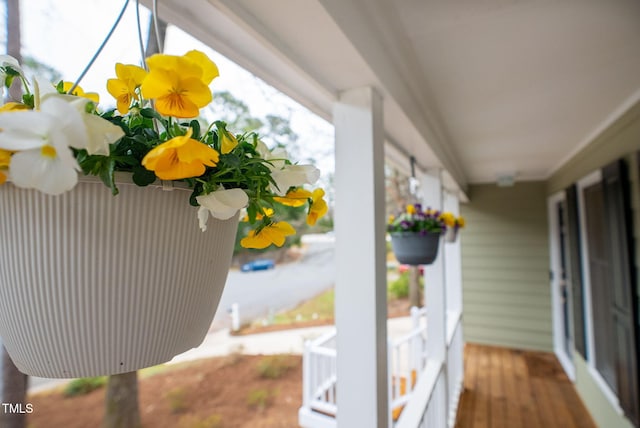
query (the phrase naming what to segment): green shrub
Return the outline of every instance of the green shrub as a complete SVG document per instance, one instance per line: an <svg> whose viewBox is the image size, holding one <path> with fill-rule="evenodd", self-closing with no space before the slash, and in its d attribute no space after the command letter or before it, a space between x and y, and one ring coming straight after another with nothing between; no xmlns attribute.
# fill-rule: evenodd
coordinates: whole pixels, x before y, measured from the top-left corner
<svg viewBox="0 0 640 428"><path fill-rule="evenodd" d="M409 271L400 274L398 278L390 282L388 286L388 292L391 297L398 298L407 298L409 294ZM420 289L424 289L424 279L421 274L419 281Z"/></svg>
<svg viewBox="0 0 640 428"><path fill-rule="evenodd" d="M81 378L75 379L68 383L65 388L63 392L65 397L70 397L88 394L89 393L106 385L107 381L107 377L105 375L100 377L95 377Z"/></svg>
<svg viewBox="0 0 640 428"><path fill-rule="evenodd" d="M269 390L265 389L254 389L249 392L247 399L247 403L251 408L260 410L261 411L266 409L271 403L273 394Z"/></svg>
<svg viewBox="0 0 640 428"><path fill-rule="evenodd" d="M409 291L409 276L408 272L403 272L405 273L400 274L398 278L390 282L388 287L388 291L390 295L396 298L404 298L408 297Z"/></svg>
<svg viewBox="0 0 640 428"><path fill-rule="evenodd" d="M260 377L268 379L278 379L294 367L294 364L288 355L280 354L282 355L274 355L263 357L259 362L257 367Z"/></svg>
<svg viewBox="0 0 640 428"><path fill-rule="evenodd" d="M166 393L166 397L169 402L170 409L174 413L181 413L187 409L186 400L186 394L183 388L176 388L171 390Z"/></svg>
<svg viewBox="0 0 640 428"><path fill-rule="evenodd" d="M191 414L183 416L179 421L178 428L223 428L222 416L215 414L202 419L196 415Z"/></svg>

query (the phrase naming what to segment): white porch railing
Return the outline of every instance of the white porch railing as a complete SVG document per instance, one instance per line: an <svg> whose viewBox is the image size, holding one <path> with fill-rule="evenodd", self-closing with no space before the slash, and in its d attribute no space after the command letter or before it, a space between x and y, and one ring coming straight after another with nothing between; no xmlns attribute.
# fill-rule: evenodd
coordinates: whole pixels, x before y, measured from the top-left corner
<svg viewBox="0 0 640 428"><path fill-rule="evenodd" d="M459 314L449 316L448 323L446 362L429 359L426 350L426 309L412 308L412 326L410 332L398 338L389 341L389 407L394 428L441 428L454 426L463 380L463 343L461 318ZM303 367L303 404L299 411L299 422L302 427L309 428L336 427L336 359L335 330L307 343L305 347Z"/></svg>
<svg viewBox="0 0 640 428"><path fill-rule="evenodd" d="M335 330L312 341L308 341L305 345L303 365L303 404L299 411L299 422L302 427L313 428L336 427L336 401L336 347ZM412 308L411 312L412 322L410 331L402 336L388 341L389 408L391 413L391 420L396 421L411 398L425 371L427 361L426 344L426 308Z"/></svg>
<svg viewBox="0 0 640 428"><path fill-rule="evenodd" d="M337 364L336 341L336 333L335 329L311 341L306 341L303 357L303 401L302 406L299 410L299 422L301 426L308 428L335 427L336 423L335 417L337 412L336 399Z"/></svg>
<svg viewBox="0 0 640 428"><path fill-rule="evenodd" d="M459 315L453 319L453 334L447 338L447 344L448 348L447 357L447 375L449 399L448 400L448 426L452 428L455 424L459 399L463 388L464 372L464 363L463 359L464 345L462 330L462 323Z"/></svg>
<svg viewBox="0 0 640 428"><path fill-rule="evenodd" d="M412 328L410 332L396 339L390 340L388 346L389 382L389 396L392 421L396 421L400 415L406 403L410 400L418 378L422 373L427 360L426 345L427 336L426 325L426 308L419 309L414 306L411 310Z"/></svg>

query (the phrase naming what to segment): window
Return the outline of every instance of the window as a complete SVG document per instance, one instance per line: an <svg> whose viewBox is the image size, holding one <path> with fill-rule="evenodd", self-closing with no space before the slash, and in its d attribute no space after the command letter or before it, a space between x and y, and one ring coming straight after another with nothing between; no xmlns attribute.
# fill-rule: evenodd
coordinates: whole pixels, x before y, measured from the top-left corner
<svg viewBox="0 0 640 428"><path fill-rule="evenodd" d="M583 246L581 256L584 278L588 286L584 291L587 322L591 332L588 336L591 342L587 344L589 362L598 372L616 396L625 414L636 426L640 426L640 403L638 361L640 354L638 332L638 293L633 250L633 229L631 221L630 192L626 163L618 161L603 168L600 179L581 184L581 214Z"/></svg>

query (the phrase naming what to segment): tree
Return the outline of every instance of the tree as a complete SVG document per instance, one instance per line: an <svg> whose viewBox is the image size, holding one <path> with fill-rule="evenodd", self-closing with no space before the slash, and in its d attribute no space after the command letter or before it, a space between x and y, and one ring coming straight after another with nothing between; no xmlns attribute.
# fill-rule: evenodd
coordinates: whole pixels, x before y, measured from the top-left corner
<svg viewBox="0 0 640 428"><path fill-rule="evenodd" d="M138 399L138 387L137 372L131 372L109 376L106 395L106 402L105 417L103 423L103 428L136 428L141 427L141 423Z"/></svg>
<svg viewBox="0 0 640 428"><path fill-rule="evenodd" d="M138 384L137 371L109 376L105 401L105 417L103 423L103 428L136 428L141 426L138 395ZM156 37L153 14L150 19L145 52L145 58L160 52L160 46L164 44L168 23L160 19L157 20L158 32L158 36Z"/></svg>
<svg viewBox="0 0 640 428"><path fill-rule="evenodd" d="M409 177L402 174L395 168L388 166L385 168L386 174L387 214L391 215L395 214L411 202L414 197L411 192L410 180ZM423 306L419 282L420 276L419 270L417 266L410 266L408 271L409 281L409 302L410 306L415 306L419 307Z"/></svg>
<svg viewBox="0 0 640 428"><path fill-rule="evenodd" d="M20 13L20 0L6 0L7 22L7 54L17 59L20 64L22 62L21 47L21 36ZM9 91L10 96L12 99L21 100L21 84L19 79L14 79L13 83Z"/></svg>
<svg viewBox="0 0 640 428"><path fill-rule="evenodd" d="M2 348L2 379L3 383L2 390L2 403L21 404L24 409L28 381L28 376L19 371L9 356L3 345ZM7 54L12 56L21 62L22 58L21 53L20 0L6 0L7 20ZM24 428L26 425L26 414L20 413L0 412L0 426L8 428ZM10 89L9 94L11 98L21 100L21 90L19 79L15 79Z"/></svg>

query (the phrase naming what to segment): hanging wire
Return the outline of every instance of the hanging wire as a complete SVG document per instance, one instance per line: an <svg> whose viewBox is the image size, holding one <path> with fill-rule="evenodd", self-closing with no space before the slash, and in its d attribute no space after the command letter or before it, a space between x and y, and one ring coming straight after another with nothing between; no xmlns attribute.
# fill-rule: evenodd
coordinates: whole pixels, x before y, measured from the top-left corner
<svg viewBox="0 0 640 428"><path fill-rule="evenodd" d="M152 16L154 25L156 42L158 47L158 50L161 54L163 51L163 45L162 41L160 37L158 19L157 4L157 0L153 0Z"/></svg>
<svg viewBox="0 0 640 428"><path fill-rule="evenodd" d="M140 4L139 0L136 0L136 19L137 23L138 37L140 52L142 63L142 67L148 72L148 68L146 64L145 57L145 50L144 46L141 26L140 13Z"/></svg>
<svg viewBox="0 0 640 428"><path fill-rule="evenodd" d="M141 23L140 16L140 0L136 0L136 17L138 34L138 38L141 56L142 66L148 72L148 67L146 63L145 56L145 51L142 33ZM157 5L156 0L154 0L153 4L152 15L155 26L156 38L159 51L160 53L163 50L161 46L157 25ZM154 129L157 134L161 134L160 133L158 122L155 116L152 120ZM152 99L150 102L152 108L155 108L155 103ZM167 188L164 185L163 188Z"/></svg>
<svg viewBox="0 0 640 428"><path fill-rule="evenodd" d="M411 176L409 179L409 191L412 197L417 200L419 199L418 191L419 189L419 183L415 176L415 168L416 160L414 156L410 156L410 162Z"/></svg>
<svg viewBox="0 0 640 428"><path fill-rule="evenodd" d="M125 0L124 6L123 6L121 11L112 27L105 38L102 43L80 75L72 86L68 93L72 93L76 89L79 84L91 67L103 49L117 27L128 5L129 0Z"/></svg>

